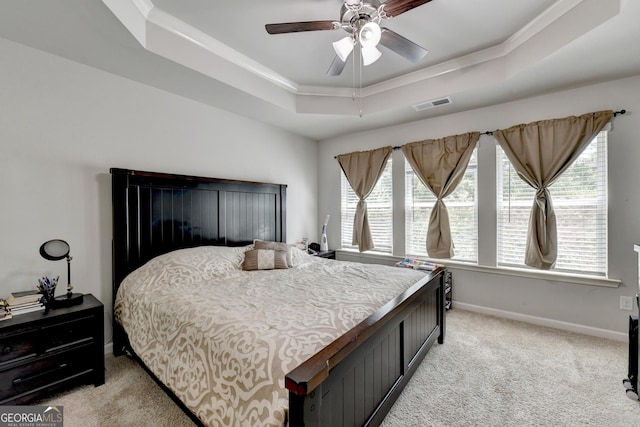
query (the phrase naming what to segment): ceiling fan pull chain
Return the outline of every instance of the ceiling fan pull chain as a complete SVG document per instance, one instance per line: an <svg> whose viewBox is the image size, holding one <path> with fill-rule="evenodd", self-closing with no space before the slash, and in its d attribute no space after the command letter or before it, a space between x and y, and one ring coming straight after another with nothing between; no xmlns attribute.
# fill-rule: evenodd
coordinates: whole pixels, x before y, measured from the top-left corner
<svg viewBox="0 0 640 427"><path fill-rule="evenodd" d="M355 80L356 66L355 59L356 55L354 54L350 56L352 56L352 101L354 101L355 103L356 97L356 84Z"/></svg>
<svg viewBox="0 0 640 427"><path fill-rule="evenodd" d="M362 106L362 70L363 66L362 64L361 55L359 55L359 61L358 59L359 69L359 116L361 119L363 115ZM361 46L360 49L362 49Z"/></svg>

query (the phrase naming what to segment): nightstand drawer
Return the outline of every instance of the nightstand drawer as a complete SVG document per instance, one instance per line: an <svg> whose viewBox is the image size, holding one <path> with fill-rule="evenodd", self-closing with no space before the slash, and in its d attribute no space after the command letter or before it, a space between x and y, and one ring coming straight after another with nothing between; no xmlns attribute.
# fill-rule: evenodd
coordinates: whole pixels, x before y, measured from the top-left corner
<svg viewBox="0 0 640 427"><path fill-rule="evenodd" d="M17 360L36 356L38 343L33 338L33 329L28 329L2 338L0 345L0 368L7 363Z"/></svg>
<svg viewBox="0 0 640 427"><path fill-rule="evenodd" d="M96 319L92 316L88 316L45 327L42 328L42 341L41 346L42 352L49 352L81 344L92 339L96 325Z"/></svg>
<svg viewBox="0 0 640 427"><path fill-rule="evenodd" d="M82 344L91 340L96 322L95 317L89 316L84 317L48 326L25 329L17 332L11 336L3 337L0 346L0 368L5 365L27 358L36 356L43 353L59 350L76 345Z"/></svg>
<svg viewBox="0 0 640 427"><path fill-rule="evenodd" d="M12 399L19 398L22 394L34 392L46 387L54 385L60 382L73 379L78 376L87 375L93 372L92 345L85 345L71 351L61 353L47 357L36 358L31 362L17 366L1 373L3 380L0 384L0 405Z"/></svg>

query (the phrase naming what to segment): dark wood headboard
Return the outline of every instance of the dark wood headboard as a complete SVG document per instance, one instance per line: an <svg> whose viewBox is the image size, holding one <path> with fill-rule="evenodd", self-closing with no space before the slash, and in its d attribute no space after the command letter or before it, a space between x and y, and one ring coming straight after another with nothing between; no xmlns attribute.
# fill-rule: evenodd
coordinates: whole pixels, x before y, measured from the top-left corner
<svg viewBox="0 0 640 427"><path fill-rule="evenodd" d="M156 256L177 249L205 245L241 246L251 243L256 239L286 242L286 185L198 177L112 168L113 240L113 298L123 279L132 271Z"/></svg>

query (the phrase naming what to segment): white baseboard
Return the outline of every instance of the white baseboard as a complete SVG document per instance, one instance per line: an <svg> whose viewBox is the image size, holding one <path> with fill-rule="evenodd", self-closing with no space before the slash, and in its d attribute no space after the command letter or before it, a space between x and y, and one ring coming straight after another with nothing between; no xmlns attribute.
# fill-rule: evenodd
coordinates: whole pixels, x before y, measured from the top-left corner
<svg viewBox="0 0 640 427"><path fill-rule="evenodd" d="M494 316L552 328L593 336L624 342L628 341L628 334L614 331L561 321L534 316L475 305L455 301L454 299L453 304L454 309L458 308L465 310Z"/></svg>
<svg viewBox="0 0 640 427"><path fill-rule="evenodd" d="M113 354L113 342L109 342L104 345L104 351L105 355L108 354Z"/></svg>

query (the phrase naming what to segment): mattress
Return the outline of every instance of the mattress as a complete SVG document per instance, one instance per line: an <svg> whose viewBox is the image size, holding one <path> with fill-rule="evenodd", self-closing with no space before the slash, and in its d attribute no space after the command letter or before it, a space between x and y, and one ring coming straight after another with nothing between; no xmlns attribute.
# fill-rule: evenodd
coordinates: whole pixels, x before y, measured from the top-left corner
<svg viewBox="0 0 640 427"><path fill-rule="evenodd" d="M310 256L298 249L292 248L292 267L287 269L248 271L242 269L245 252L252 247L239 248L207 246L175 251L155 258L126 277L119 288L114 307L116 321L124 327L133 350L151 371L204 423L211 426L283 426L287 419L288 393L283 383L286 374L422 278L423 272L386 266L336 261Z"/></svg>

